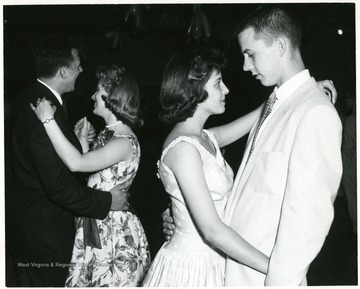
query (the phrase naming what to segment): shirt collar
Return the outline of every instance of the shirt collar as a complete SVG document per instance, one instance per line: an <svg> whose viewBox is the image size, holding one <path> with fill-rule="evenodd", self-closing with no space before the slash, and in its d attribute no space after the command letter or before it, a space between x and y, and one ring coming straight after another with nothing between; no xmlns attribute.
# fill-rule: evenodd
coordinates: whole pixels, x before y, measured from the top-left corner
<svg viewBox="0 0 360 289"><path fill-rule="evenodd" d="M58 100L61 105L63 104L63 101L60 94L53 89L45 83L39 79L36 80L48 88L55 96Z"/></svg>
<svg viewBox="0 0 360 289"><path fill-rule="evenodd" d="M288 80L278 88L276 86L275 88L276 96L278 100L282 100L286 98L292 94L295 91L306 81L311 77L309 71L310 70L305 69L294 76Z"/></svg>

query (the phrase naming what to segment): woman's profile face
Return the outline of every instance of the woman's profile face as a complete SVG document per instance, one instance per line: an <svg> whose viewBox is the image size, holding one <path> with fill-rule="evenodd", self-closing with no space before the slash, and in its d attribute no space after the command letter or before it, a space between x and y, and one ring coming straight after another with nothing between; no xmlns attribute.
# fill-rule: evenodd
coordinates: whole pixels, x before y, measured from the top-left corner
<svg viewBox="0 0 360 289"><path fill-rule="evenodd" d="M225 98L226 94L230 91L228 89L222 80L222 76L221 71L214 70L211 75L204 88L208 94L208 98L202 103L204 108L208 110L210 114L220 114L225 112L225 102L226 104Z"/></svg>
<svg viewBox="0 0 360 289"><path fill-rule="evenodd" d="M97 89L95 93L92 97L92 98L94 101L94 108L93 112L95 115L102 116L104 115L104 113L107 109L105 106L104 100L102 99L102 95L106 95L107 96L108 94L102 85L100 81L97 86Z"/></svg>

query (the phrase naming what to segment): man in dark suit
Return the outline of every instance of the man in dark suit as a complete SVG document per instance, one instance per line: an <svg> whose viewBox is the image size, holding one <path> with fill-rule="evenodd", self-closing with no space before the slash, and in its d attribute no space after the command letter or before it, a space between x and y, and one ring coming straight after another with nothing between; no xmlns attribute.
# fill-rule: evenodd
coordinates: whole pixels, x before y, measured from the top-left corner
<svg viewBox="0 0 360 289"><path fill-rule="evenodd" d="M7 285L22 286L64 286L72 251L75 235L74 216L85 216L100 219L105 218L110 210L124 210L127 194L115 188L109 192L105 192L92 189L81 183L76 175L70 172L57 155L42 125L30 107L30 103L36 104L38 98L46 97L57 109L54 117L65 135L70 141L75 146L81 151L81 146L63 108L61 94L75 90L75 82L82 69L78 52L75 45L70 38L51 37L44 40L35 52L35 59L38 78L36 82L26 89L20 96L17 103L12 112L15 117L11 139L11 154L12 176L7 185L6 199L7 215L6 223L7 227L7 258L13 260L15 273L14 280L7 280Z"/></svg>

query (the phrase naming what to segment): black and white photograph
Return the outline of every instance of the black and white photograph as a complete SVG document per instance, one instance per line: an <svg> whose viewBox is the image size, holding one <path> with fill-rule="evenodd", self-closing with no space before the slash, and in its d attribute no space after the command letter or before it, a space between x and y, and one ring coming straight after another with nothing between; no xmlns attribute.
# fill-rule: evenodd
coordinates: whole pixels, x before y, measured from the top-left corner
<svg viewBox="0 0 360 289"><path fill-rule="evenodd" d="M2 5L3 29L3 121L4 184L3 285L7 287L232 287L255 286L358 286L357 143L356 116L359 55L356 49L359 45L358 34L359 4L354 1L247 1L221 2L61 1L5 1Z"/></svg>

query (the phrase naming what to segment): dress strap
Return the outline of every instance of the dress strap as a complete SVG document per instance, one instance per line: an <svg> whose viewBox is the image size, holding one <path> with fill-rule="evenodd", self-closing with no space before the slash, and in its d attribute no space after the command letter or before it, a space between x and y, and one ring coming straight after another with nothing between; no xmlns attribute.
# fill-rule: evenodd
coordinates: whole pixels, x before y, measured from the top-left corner
<svg viewBox="0 0 360 289"><path fill-rule="evenodd" d="M120 134L116 134L112 137L116 138L114 137L121 138L125 138L129 139L133 146L138 146L138 142L137 137L131 134L126 133L122 133Z"/></svg>
<svg viewBox="0 0 360 289"><path fill-rule="evenodd" d="M136 137L134 135L127 133L122 133L118 134L114 134L114 137L118 137L121 138L119 137L127 138L131 141L134 142L132 141L136 140Z"/></svg>
<svg viewBox="0 0 360 289"><path fill-rule="evenodd" d="M215 135L212 131L205 129L203 131L209 138L213 144L217 151L219 148L219 146L218 141L215 136Z"/></svg>

